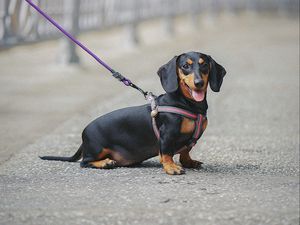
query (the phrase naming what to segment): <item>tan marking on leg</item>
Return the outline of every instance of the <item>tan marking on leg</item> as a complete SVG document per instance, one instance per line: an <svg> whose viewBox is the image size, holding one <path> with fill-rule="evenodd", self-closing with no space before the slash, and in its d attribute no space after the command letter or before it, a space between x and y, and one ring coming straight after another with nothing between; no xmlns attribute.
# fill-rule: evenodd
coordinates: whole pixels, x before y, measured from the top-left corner
<svg viewBox="0 0 300 225"><path fill-rule="evenodd" d="M203 163L199 161L191 159L189 153L191 150L192 149L188 149L183 151L180 153L180 158L179 160L183 167L186 168L201 168ZM202 126L202 130L201 132L203 133L207 127L208 123L207 117L203 122Z"/></svg>
<svg viewBox="0 0 300 225"><path fill-rule="evenodd" d="M181 163L183 167L188 168L201 168L201 166L203 163L199 161L191 159L190 154L189 156L189 152L191 149L183 151L180 154L180 163Z"/></svg>
<svg viewBox="0 0 300 225"><path fill-rule="evenodd" d="M117 162L108 158L105 158L107 159L92 162L88 163L94 168L105 169L111 169L115 167L116 163Z"/></svg>
<svg viewBox="0 0 300 225"><path fill-rule="evenodd" d="M99 153L98 158L99 159L105 159L109 157L112 153L112 150L107 148L103 148L101 152Z"/></svg>
<svg viewBox="0 0 300 225"><path fill-rule="evenodd" d="M164 154L163 153L161 157L162 161L163 167L166 173L172 175L179 175L184 174L184 171L182 167L178 165L175 164L173 160L173 157L169 155Z"/></svg>

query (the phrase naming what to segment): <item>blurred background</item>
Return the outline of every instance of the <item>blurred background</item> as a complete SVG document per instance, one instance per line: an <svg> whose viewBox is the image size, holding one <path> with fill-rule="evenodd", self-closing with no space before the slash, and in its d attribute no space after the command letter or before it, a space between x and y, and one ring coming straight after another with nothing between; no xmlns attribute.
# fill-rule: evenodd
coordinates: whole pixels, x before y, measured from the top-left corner
<svg viewBox="0 0 300 225"><path fill-rule="evenodd" d="M157 158L153 158L138 167L109 170L84 170L76 163L47 162L39 159L39 155L72 155L81 143L81 132L88 123L96 117L119 108L146 103L142 95L134 89L125 86L87 54L68 40L23 0L0 0L0 208L0 224L34 224L42 219L44 224L108 224L161 224L299 224L299 1L295 0L40 0L32 0L108 64L145 90L159 94L163 93L157 73L158 68L176 55L190 51L197 51L209 54L217 62L225 67L227 71L220 93L214 93L208 88L208 115L209 125L202 137L191 153L193 158L205 162L202 170L188 169L186 176L170 177L163 172Z"/></svg>
<svg viewBox="0 0 300 225"><path fill-rule="evenodd" d="M280 75L289 71L288 81L295 85L295 94L300 89L297 85L299 69L299 0L230 0L226 1L216 0L66 0L33 0L37 5L90 48L107 63L143 88L163 93L155 73L159 66L165 63L176 54L192 50L208 53L227 69L228 74L226 91L232 88L233 81L237 82L236 77L251 73L258 83L272 78L264 76L273 70ZM1 125L0 138L0 163L7 160L20 149L53 130L62 123L74 115L85 112L99 104L116 97L120 97L120 93L135 91L122 86L89 56L64 37L59 31L43 18L23 0L0 0L0 121ZM142 97L136 92L128 104L143 103ZM267 65L267 59L271 64Z"/></svg>
<svg viewBox="0 0 300 225"><path fill-rule="evenodd" d="M32 0L53 18L74 34L86 32L103 30L118 26L128 26L129 35L128 40L136 44L140 41L136 29L139 24L144 21L159 18L163 20L165 31L171 34L174 29L172 26L173 19L179 16L185 15L190 17L190 23L195 26L198 22L199 15L204 14L212 19L217 16L223 13L229 13L235 15L247 12L255 13L271 13L281 15L285 14L291 17L299 15L299 1L295 0L230 0L226 1L216 0L207 1L203 0L128 0L124 1L120 0L51 0ZM25 1L17 0L2 0L0 4L0 48L11 47L18 44L29 43L48 40L61 37L60 33L48 22L40 17Z"/></svg>

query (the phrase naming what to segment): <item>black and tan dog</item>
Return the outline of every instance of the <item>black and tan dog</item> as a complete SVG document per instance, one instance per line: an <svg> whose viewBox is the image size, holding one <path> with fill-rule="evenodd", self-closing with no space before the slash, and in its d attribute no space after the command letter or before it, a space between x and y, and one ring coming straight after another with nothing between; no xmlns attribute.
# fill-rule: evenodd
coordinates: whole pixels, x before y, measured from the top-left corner
<svg viewBox="0 0 300 225"><path fill-rule="evenodd" d="M189 152L207 126L206 112L208 108L206 98L208 83L213 91L219 92L224 77L226 73L225 69L217 63L209 56L201 53L194 52L190 52L175 57L159 69L158 74L166 94L158 96L155 100L155 106L173 108L170 112L162 110L152 116L153 107L149 104L121 109L112 112L102 116L94 120L85 128L82 134L82 138L83 142L77 152L71 157L67 157L45 156L40 158L47 160L56 160L72 162L77 161L82 158L81 165L83 167L107 169L119 166L128 166L136 164L155 156L160 155L160 160L166 173L174 175L185 173L182 167L174 163L173 158L174 154L180 154L180 162L184 168L196 168L201 166L201 162L191 159ZM156 127L158 134L154 135ZM202 119L197 121L196 117Z"/></svg>

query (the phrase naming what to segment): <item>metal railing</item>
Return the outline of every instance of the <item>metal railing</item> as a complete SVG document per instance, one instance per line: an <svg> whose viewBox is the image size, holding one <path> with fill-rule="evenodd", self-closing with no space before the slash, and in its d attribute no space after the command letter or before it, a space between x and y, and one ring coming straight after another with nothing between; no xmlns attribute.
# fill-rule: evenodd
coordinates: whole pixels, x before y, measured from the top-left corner
<svg viewBox="0 0 300 225"><path fill-rule="evenodd" d="M206 11L215 14L221 11L239 12L243 10L262 11L283 11L292 14L299 14L299 0L225 0L129 0L31 0L74 35L83 32L91 30L99 30L115 26L126 25L130 31L132 42L138 42L135 32L135 28L138 22L154 18L163 18L166 24L165 28L168 32L172 32L172 18L179 15L187 14L195 18L202 12ZM31 8L25 0L0 0L0 48L10 47L19 44L41 41L60 37L61 34Z"/></svg>
<svg viewBox="0 0 300 225"><path fill-rule="evenodd" d="M98 30L113 26L136 23L140 21L158 17L177 15L185 13L191 10L197 10L200 6L196 0L132 0L43 0L32 0L49 15L69 30L74 33L91 30ZM44 40L58 37L59 32L52 27L47 21L43 19L23 0L0 0L0 45L13 45L18 43Z"/></svg>

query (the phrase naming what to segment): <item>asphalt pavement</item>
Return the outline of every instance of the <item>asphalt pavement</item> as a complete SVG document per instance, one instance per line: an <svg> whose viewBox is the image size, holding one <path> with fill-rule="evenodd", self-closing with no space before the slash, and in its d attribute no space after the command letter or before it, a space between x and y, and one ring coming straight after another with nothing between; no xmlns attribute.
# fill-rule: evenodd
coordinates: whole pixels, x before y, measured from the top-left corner
<svg viewBox="0 0 300 225"><path fill-rule="evenodd" d="M203 169L187 169L185 175L171 176L164 173L157 157L149 160L139 166L109 170L81 169L78 163L53 162L39 160L38 155L72 155L81 143L81 132L87 123L98 116L118 108L145 103L143 97L137 92L118 83L81 53L84 58L81 65L69 68L54 64L56 42L48 42L32 46L18 47L6 52L0 52L1 74L1 122L5 128L1 130L2 156L2 162L0 166L0 224L53 224L57 225L74 224L189 224L273 224L299 224L299 20L268 16L260 17L243 15L238 18L225 17L205 25L200 22L198 30L185 26L185 20L177 21L177 36L171 40L157 38L158 34L155 29L140 30L144 38L140 47L133 49L119 49L118 31L107 31L106 35L95 33L80 36L98 53L105 52L104 56L112 65L139 85L158 94L163 92L156 72L159 66L165 63L176 54L192 50L208 53L228 70L220 93L208 92L208 127L192 153L193 158L204 161ZM155 23L144 26L150 28L156 28ZM3 154L5 149L10 149L9 156Z"/></svg>

